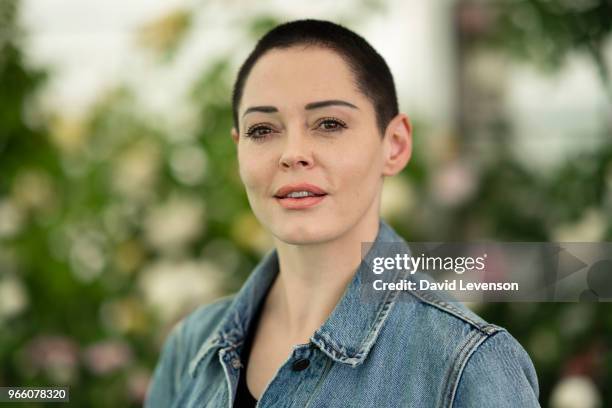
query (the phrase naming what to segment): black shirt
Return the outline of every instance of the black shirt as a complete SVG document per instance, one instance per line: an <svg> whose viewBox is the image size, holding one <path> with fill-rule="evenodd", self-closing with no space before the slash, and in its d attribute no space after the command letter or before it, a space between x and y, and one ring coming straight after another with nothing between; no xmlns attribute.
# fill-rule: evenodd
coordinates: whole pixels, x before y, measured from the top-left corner
<svg viewBox="0 0 612 408"><path fill-rule="evenodd" d="M246 381L246 370L255 333L258 323L260 314L261 314L262 305L260 305L257 310L255 315L252 320L246 333L242 351L241 352L241 359L243 366L240 371L239 376L239 381L237 387L235 401L233 407L236 408L255 408L257 401L248 389Z"/></svg>

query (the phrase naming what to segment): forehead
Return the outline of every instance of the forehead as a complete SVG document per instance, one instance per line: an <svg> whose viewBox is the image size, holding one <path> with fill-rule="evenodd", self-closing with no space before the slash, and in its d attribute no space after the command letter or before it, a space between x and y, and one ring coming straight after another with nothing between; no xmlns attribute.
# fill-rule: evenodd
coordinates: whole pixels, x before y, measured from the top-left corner
<svg viewBox="0 0 612 408"><path fill-rule="evenodd" d="M364 100L363 95L358 91L353 74L344 59L334 51L320 47L310 46L296 46L285 49L274 49L267 52L257 61L247 79L244 89L240 108L254 104L269 104L281 107L285 105L296 104L302 106L307 103L318 100L348 98L355 100Z"/></svg>

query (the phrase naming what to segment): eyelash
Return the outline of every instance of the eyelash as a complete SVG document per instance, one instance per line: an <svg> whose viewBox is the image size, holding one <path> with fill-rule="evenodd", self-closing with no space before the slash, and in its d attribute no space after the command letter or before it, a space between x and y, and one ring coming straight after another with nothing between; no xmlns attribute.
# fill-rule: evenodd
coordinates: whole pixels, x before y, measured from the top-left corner
<svg viewBox="0 0 612 408"><path fill-rule="evenodd" d="M259 129L272 131L271 130L270 126L263 124L256 124L251 126L247 129L245 133L246 137L252 138L253 140L257 141L265 139L270 132L266 133L263 135L256 135L256 133ZM337 118L331 117L324 117L319 120L317 127L318 127L325 123L333 123L338 126L332 129L324 130L322 131L326 132L334 132L342 130L348 128L345 122Z"/></svg>

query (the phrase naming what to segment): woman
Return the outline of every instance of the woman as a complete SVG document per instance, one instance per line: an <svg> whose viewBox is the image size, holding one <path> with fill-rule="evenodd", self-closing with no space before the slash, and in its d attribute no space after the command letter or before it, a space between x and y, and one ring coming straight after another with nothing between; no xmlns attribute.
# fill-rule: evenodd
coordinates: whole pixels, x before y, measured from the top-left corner
<svg viewBox="0 0 612 408"><path fill-rule="evenodd" d="M385 242L404 242L379 216L383 178L399 173L410 159L412 148L411 126L407 115L399 113L393 78L384 60L363 38L339 25L324 21L300 20L277 26L261 39L239 71L233 93L234 125L232 136L237 148L239 170L253 212L274 237L275 249L262 260L238 293L197 309L175 326L164 347L147 396L146 406L261 407L538 407L538 386L534 368L526 352L506 330L487 323L458 303L449 303L435 295L392 290L368 303L359 297L366 260L362 262L361 243L374 242L366 257L388 252Z"/></svg>

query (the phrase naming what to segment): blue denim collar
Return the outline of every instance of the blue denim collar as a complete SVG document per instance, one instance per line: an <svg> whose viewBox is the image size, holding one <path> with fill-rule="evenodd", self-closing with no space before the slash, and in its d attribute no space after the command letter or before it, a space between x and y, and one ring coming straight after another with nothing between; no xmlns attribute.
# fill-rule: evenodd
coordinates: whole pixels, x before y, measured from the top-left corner
<svg viewBox="0 0 612 408"><path fill-rule="evenodd" d="M403 243L401 250L410 251L404 240L389 226L381 218L376 239L354 276L337 305L323 325L312 335L310 341L335 361L355 367L363 363L375 341L388 315L396 301L399 291L387 291L374 301L364 301L361 296L362 273L367 273L373 257L388 255L388 247L381 243L390 242ZM233 353L242 344L252 313L263 299L279 271L277 250L272 250L261 260L232 301L215 335L202 345L196 356L191 362L189 370L192 376L199 362L213 349L220 348L224 350L223 354ZM399 280L405 276L398 276Z"/></svg>

